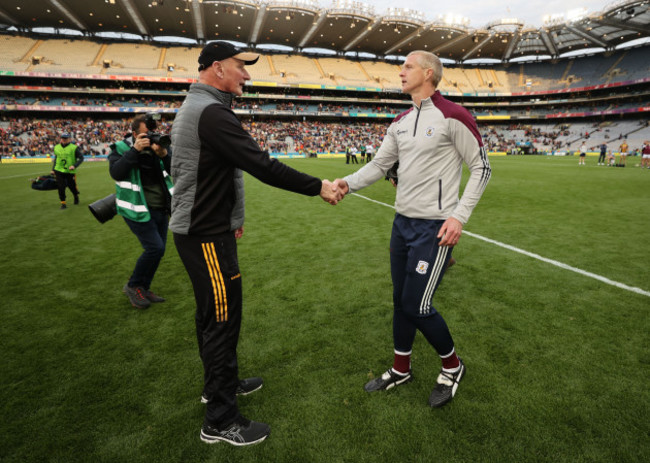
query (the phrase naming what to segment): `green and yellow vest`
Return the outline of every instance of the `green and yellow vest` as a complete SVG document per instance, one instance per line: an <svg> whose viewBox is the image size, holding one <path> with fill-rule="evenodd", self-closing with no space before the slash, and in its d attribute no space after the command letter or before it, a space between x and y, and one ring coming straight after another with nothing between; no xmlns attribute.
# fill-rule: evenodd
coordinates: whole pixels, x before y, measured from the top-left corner
<svg viewBox="0 0 650 463"><path fill-rule="evenodd" d="M77 172L75 170L71 171L69 170L70 166L74 165L76 160L76 151L77 145L70 143L64 147L61 144L57 144L54 148L54 155L56 156L56 160L54 170L63 173L70 174L74 174Z"/></svg>
<svg viewBox="0 0 650 463"><path fill-rule="evenodd" d="M118 214L136 222L145 222L151 219L141 182L140 171L137 167L130 170L130 179L116 182L116 205ZM173 195L173 183L169 174L164 170L164 166L161 159L160 161L161 167L166 185L170 194ZM131 148L126 142L120 141L115 144L115 149L118 154L122 155Z"/></svg>

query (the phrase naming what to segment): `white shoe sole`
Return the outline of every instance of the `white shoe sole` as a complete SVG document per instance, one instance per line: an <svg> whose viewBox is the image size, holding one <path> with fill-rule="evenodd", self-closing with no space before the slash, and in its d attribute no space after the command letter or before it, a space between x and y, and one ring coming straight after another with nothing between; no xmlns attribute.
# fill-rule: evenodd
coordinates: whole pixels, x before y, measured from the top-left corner
<svg viewBox="0 0 650 463"><path fill-rule="evenodd" d="M261 442L265 440L268 436L268 434L254 441L246 442L236 442L222 437L212 436L207 436L201 430L200 437L201 441L208 444L213 444L221 442L225 442L232 445L237 446L244 446L253 445Z"/></svg>

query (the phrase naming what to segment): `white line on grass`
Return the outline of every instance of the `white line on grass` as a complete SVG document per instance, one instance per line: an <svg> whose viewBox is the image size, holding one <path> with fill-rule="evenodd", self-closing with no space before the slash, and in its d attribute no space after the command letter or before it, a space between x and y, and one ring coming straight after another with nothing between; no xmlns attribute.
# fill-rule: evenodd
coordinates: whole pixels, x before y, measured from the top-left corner
<svg viewBox="0 0 650 463"><path fill-rule="evenodd" d="M605 277L571 266L555 260L550 259L498 241L464 230L463 234L498 246L533 258L545 262L563 269L571 271L600 281L613 286L632 292L650 297L650 292L642 289L611 280ZM372 199L356 193L351 193L354 195L377 204L394 209L394 206L378 201Z"/></svg>
<svg viewBox="0 0 650 463"><path fill-rule="evenodd" d="M42 170L41 172L35 173L25 173L27 174L8 176L0 177L0 180L10 179L24 177L28 177L41 175L43 174Z"/></svg>
<svg viewBox="0 0 650 463"><path fill-rule="evenodd" d="M30 178L30 176L34 176L43 175L43 170L39 171L41 172L32 173L28 173L17 175L0 177L0 180L10 179L15 178L26 177ZM92 165L86 166L85 165L83 169L85 169L104 166L105 168L106 166L107 165L103 162L98 162L94 161L93 160ZM51 170L47 172L47 173L51 172ZM47 165L51 165L51 162L50 164Z"/></svg>

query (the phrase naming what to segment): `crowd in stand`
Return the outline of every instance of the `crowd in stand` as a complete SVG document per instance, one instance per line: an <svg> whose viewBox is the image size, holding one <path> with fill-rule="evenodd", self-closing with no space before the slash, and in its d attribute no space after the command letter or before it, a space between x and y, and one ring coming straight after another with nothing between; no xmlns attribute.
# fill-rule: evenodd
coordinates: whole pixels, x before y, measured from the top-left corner
<svg viewBox="0 0 650 463"><path fill-rule="evenodd" d="M69 106L127 107L136 106L158 108L179 108L185 95L175 90L177 94L155 95L111 94L109 89L106 95L87 93L58 93L22 92L0 93L0 105L46 105ZM405 105L395 105L367 102L320 102L316 100L285 100L279 101L272 98L266 98L262 95L254 99L242 98L233 102L233 108L237 109L255 111L259 110L288 112L296 114L309 113L368 113L399 114L409 107ZM555 105L516 105L491 107L487 106L466 106L474 117L483 116L498 116L507 115L521 117L527 117L561 113L586 112L635 108L643 105L642 97L637 97L623 103L616 101L584 101ZM496 104L503 103L499 100Z"/></svg>
<svg viewBox="0 0 650 463"><path fill-rule="evenodd" d="M0 104L11 105L39 105L116 107L137 106L155 108L179 108L182 103L183 97L162 99L151 96L137 96L121 95L105 97L98 95L63 95L55 96L51 94L19 93L0 95ZM276 102L260 100L253 101L244 99L233 101L233 108L247 110L272 110L299 114L308 112L331 113L352 112L398 114L406 109L405 107L394 107L386 105L360 104L313 103L288 101Z"/></svg>
<svg viewBox="0 0 650 463"><path fill-rule="evenodd" d="M301 122L297 121L283 122L278 121L268 122L251 121L244 124L261 147L273 152L303 152L307 153L344 152L346 147L353 145L361 146L371 144L376 147L380 145L387 127L387 123L372 123L368 122L342 123L314 121Z"/></svg>
<svg viewBox="0 0 650 463"><path fill-rule="evenodd" d="M346 147L352 144L361 145L371 144L376 147L380 145L387 127L387 122L372 123L368 122L344 123L313 121L276 121L270 122L246 120L242 122L262 148L274 152L300 152L309 153L344 152ZM9 120L7 129L0 128L0 152L4 157L15 156L34 156L51 154L54 146L59 142L59 137L62 132L70 132L75 143L85 152L95 151L96 154L106 154L107 145L124 138L129 130L129 120L112 121L87 119L79 120L66 120L62 119L40 120L22 118ZM163 122L161 132L168 133L171 127L170 122Z"/></svg>
<svg viewBox="0 0 650 463"><path fill-rule="evenodd" d="M161 108L178 108L182 103L182 96L177 99L162 99L158 97L146 96L117 95L104 98L99 95L94 95L88 94L87 96L69 95L60 95L36 93L12 93L10 94L0 95L0 104L11 105L46 105L69 106L111 106L116 107L133 106L137 106Z"/></svg>
<svg viewBox="0 0 650 463"><path fill-rule="evenodd" d="M296 113L296 114L309 112L328 113L342 113L344 112L398 114L404 111L407 107L392 107L385 105L369 105L347 104L321 103L317 104L296 103L291 101L278 103L268 103L263 100L253 102L243 101L235 101L232 107L236 109L257 110L272 110Z"/></svg>
<svg viewBox="0 0 650 463"><path fill-rule="evenodd" d="M374 122L351 121L339 122L312 120L301 121L255 120L244 119L243 123L261 147L271 152L300 152L312 155L316 153L341 153L351 146L372 145L376 148L380 146L391 119ZM129 131L129 120L61 119L38 120L29 118L15 118L0 122L0 153L3 157L18 156L38 156L51 154L62 132L70 132L74 141L85 153L108 154L108 145L124 138ZM609 140L608 128L595 123L572 126L565 124L537 126L525 124L511 124L507 126L484 125L479 127L485 144L488 151L514 152L519 146L528 145L547 150L567 149L567 143L578 140L590 142L596 134ZM171 129L171 120L163 120L160 131L168 134ZM611 135L612 142L622 139L623 135ZM639 127L648 125L648 121L639 121ZM590 146L589 150L596 150L596 145Z"/></svg>
<svg viewBox="0 0 650 463"><path fill-rule="evenodd" d="M73 142L78 145L83 152L90 154L92 150L99 154L107 154L106 146L118 140L123 139L125 134L129 131L129 120L112 121L85 119L60 119L38 120L26 118L10 119L6 128L0 128L0 153L5 157L14 156L35 156L51 154L54 147L59 142L60 133L69 132L72 136Z"/></svg>

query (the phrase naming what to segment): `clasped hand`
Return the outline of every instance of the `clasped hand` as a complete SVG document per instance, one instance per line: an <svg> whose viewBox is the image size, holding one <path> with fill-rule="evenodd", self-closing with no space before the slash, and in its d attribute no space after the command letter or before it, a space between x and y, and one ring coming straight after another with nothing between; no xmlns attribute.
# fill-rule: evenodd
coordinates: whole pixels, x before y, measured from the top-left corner
<svg viewBox="0 0 650 463"><path fill-rule="evenodd" d="M322 182L322 185L320 195L322 199L332 205L336 205L340 201L341 201L347 192L347 188L344 190L340 188L339 184L331 182L325 178Z"/></svg>

